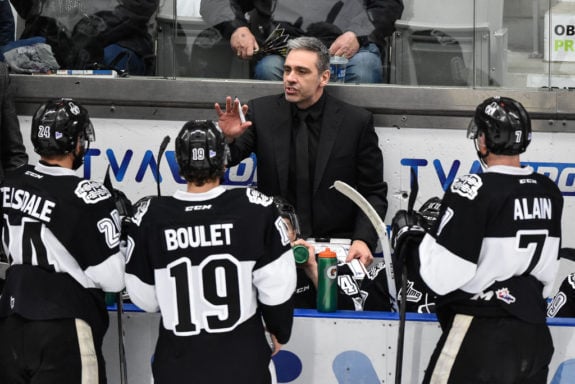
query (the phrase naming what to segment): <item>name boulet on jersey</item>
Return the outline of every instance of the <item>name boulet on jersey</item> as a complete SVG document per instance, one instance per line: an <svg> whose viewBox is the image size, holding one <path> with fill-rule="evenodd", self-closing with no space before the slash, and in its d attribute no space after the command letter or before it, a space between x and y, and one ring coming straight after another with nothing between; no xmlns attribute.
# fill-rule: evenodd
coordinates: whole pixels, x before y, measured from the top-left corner
<svg viewBox="0 0 575 384"><path fill-rule="evenodd" d="M18 210L27 215L35 218L44 222L50 222L52 213L56 203L43 197L18 188L3 187L0 189L2 192L2 203L4 209L10 208L16 210Z"/></svg>
<svg viewBox="0 0 575 384"><path fill-rule="evenodd" d="M174 228L164 229L164 236L166 243L166 249L169 251L180 249L229 245L231 244L231 231L234 225L231 223L218 223L220 224L202 225Z"/></svg>

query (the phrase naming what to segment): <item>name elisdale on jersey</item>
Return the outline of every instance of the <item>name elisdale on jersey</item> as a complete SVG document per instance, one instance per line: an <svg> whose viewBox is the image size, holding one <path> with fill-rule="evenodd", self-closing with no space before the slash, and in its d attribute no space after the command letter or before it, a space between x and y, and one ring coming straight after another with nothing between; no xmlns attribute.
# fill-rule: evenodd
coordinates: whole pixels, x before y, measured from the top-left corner
<svg viewBox="0 0 575 384"><path fill-rule="evenodd" d="M9 208L20 211L25 214L44 222L51 222L51 215L56 205L54 201L49 200L25 190L5 186L0 189L2 193L2 203L4 209Z"/></svg>

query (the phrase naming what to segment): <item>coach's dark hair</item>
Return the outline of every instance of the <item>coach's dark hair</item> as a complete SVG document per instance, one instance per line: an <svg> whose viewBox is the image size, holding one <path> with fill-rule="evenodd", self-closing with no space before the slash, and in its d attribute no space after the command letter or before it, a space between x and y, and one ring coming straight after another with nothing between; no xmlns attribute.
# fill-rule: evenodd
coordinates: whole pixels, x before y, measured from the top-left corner
<svg viewBox="0 0 575 384"><path fill-rule="evenodd" d="M288 47L287 51L288 55L291 50L305 50L317 53L318 57L317 66L319 74L330 69L330 56L328 48L318 39L314 37L303 36L288 41Z"/></svg>

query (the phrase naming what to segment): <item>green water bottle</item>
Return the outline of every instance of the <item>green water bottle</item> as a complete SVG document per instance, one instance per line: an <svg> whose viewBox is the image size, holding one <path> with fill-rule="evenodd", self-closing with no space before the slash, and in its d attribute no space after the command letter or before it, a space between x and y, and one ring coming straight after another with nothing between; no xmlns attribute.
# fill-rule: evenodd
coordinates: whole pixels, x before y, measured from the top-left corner
<svg viewBox="0 0 575 384"><path fill-rule="evenodd" d="M318 254L318 278L317 301L317 310L320 312L335 312L337 308L337 262L336 253L327 248Z"/></svg>
<svg viewBox="0 0 575 384"><path fill-rule="evenodd" d="M308 261L309 255L309 253L308 248L302 245L296 245L292 247L292 248L295 260L297 264L304 264Z"/></svg>

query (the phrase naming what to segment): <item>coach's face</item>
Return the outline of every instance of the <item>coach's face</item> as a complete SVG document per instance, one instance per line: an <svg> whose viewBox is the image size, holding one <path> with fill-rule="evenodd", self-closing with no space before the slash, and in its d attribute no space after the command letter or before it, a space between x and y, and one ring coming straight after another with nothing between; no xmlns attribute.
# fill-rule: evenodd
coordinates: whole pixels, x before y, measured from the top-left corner
<svg viewBox="0 0 575 384"><path fill-rule="evenodd" d="M330 74L329 69L320 74L317 67L318 55L314 52L300 49L296 49L289 52L285 60L283 78L285 97L287 101L294 103L301 109L306 109L317 102L321 96L324 88L328 83Z"/></svg>

